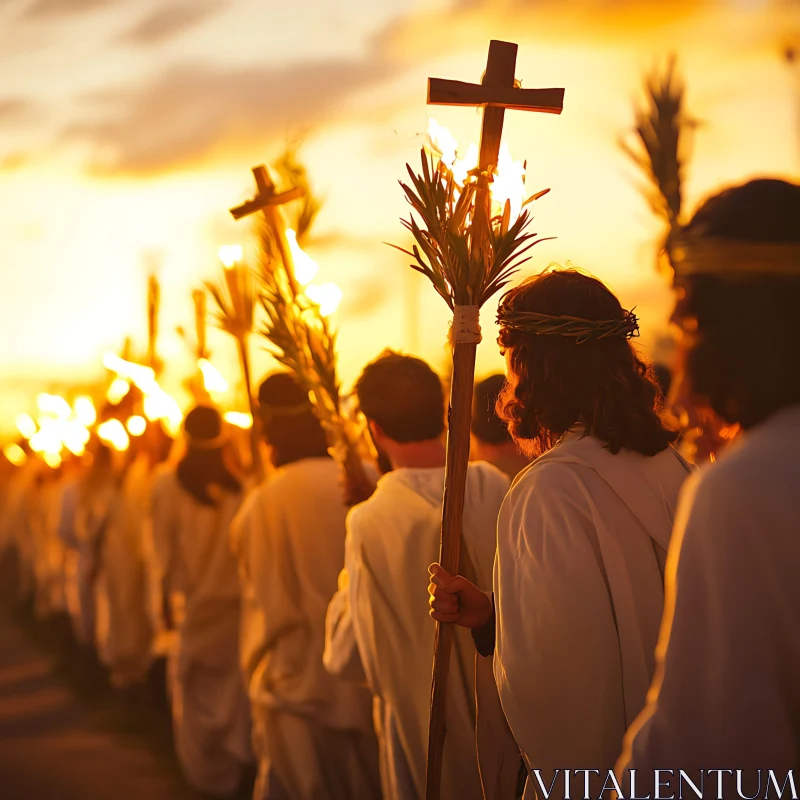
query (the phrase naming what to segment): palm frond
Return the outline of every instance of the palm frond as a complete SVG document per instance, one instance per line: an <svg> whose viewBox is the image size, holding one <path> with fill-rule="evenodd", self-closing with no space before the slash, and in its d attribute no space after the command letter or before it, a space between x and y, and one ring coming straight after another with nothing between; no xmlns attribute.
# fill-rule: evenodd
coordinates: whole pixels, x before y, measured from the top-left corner
<svg viewBox="0 0 800 800"><path fill-rule="evenodd" d="M646 180L642 192L652 212L663 221L666 229L665 245L668 249L672 233L680 226L684 191L684 172L689 153L691 134L698 122L687 115L685 108L685 83L677 74L676 59L672 55L663 71L655 70L645 77L645 101L635 108L635 146L621 140L620 147L643 174Z"/></svg>
<svg viewBox="0 0 800 800"><path fill-rule="evenodd" d="M238 339L246 337L253 329L255 308L257 300L255 282L252 274L245 264L236 264L230 268L223 268L223 279L219 282L205 281L204 285L210 296L215 307L212 317L217 327Z"/></svg>
<svg viewBox="0 0 800 800"><path fill-rule="evenodd" d="M411 249L390 245L415 259L409 266L427 277L451 309L456 305L481 305L506 284L527 258L522 257L531 247L544 240L528 230L532 217L526 207L512 223L510 216L510 204L506 204L502 214L493 217L488 213L477 218L486 219L487 231L474 231L477 176L471 176L463 186L456 182L451 171L423 149L421 155L421 170L417 173L407 164L410 182L399 182L412 211L410 218L401 221L414 239ZM472 245L475 236L481 236L482 246L476 250ZM547 190L534 195L526 201L526 205L545 194Z"/></svg>

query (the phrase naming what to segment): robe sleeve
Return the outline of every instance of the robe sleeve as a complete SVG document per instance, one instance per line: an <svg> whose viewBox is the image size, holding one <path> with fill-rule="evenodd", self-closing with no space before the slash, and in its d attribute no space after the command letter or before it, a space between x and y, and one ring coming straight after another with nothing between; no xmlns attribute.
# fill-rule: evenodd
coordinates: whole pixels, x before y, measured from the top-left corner
<svg viewBox="0 0 800 800"><path fill-rule="evenodd" d="M496 635L496 614L494 604L494 595L490 592L490 597L492 604L492 609L490 618L484 625L471 631L476 650L481 657L488 657L494 655Z"/></svg>
<svg viewBox="0 0 800 800"><path fill-rule="evenodd" d="M366 679L358 648L353 621L351 599L351 572L356 573L353 558L352 535L349 530L345 542L345 565L338 577L338 590L330 602L326 617L326 636L323 663L328 672L355 683L366 685Z"/></svg>
<svg viewBox="0 0 800 800"><path fill-rule="evenodd" d="M770 512L749 485L726 482L713 469L691 479L682 496L667 566L666 606L657 653L657 669L646 707L626 736L624 752L618 764L618 773L634 768L641 774L667 768L696 770L710 767L780 769L796 768L797 744L793 735L790 700L786 696L786 649L793 636L781 627L782 609L786 607L788 589L780 586L780 568L775 562L771 533Z"/></svg>

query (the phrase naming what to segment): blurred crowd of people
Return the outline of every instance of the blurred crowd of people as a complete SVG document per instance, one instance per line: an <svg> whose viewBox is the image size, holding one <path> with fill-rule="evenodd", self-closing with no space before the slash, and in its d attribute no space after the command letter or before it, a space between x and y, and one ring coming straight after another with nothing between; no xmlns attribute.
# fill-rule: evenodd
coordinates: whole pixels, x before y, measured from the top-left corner
<svg viewBox="0 0 800 800"><path fill-rule="evenodd" d="M111 685L124 689L144 680L155 658L166 657L176 752L189 783L203 793L224 798L246 790L251 765L257 765L254 798L416 798L424 795L434 618L458 624L450 667L442 797L463 798L535 796L531 774L553 776L566 767L612 770L628 730L625 766L713 767L755 764L766 752L780 768L800 735L788 688L800 666L785 635L799 611L777 565L792 562L798 499L785 489L797 476L797 369L774 357L726 350L739 328L723 314L742 305L741 289L687 273L675 317L685 330L688 383L669 385L670 374L645 363L630 340L639 324L602 283L575 270L551 270L525 281L505 295L500 307L501 344L508 370L475 386L459 576L438 567L447 408L443 380L421 359L386 351L364 368L352 391L379 460L366 465L376 484L371 498L349 509L347 486L307 394L289 372L271 373L258 388L258 421L270 469L260 484L243 466L236 433L210 404L189 411L177 443L155 422L121 452L94 434L85 453L52 468L28 451L26 463L3 462L0 502L2 548L16 552L21 592L40 618L68 613L75 638L106 667ZM797 219L799 187L766 180L722 195L698 212L694 235L784 241L798 232L776 231L774 219ZM782 590L743 609L730 593L756 553L761 576L770 574ZM764 278L762 331L774 336L790 329L784 301L797 286L777 287ZM743 686L753 686L763 705L736 709ZM731 458L716 458L742 424L746 431ZM754 368L779 369L782 383L771 372L756 386ZM677 550L683 540L681 581L676 595ZM667 615L656 656L666 586ZM579 341L568 332L575 319L582 324ZM788 272L800 263L779 251ZM542 321L566 320L554 334ZM725 515L747 497L735 520ZM692 464L713 461L695 477ZM759 674L758 657L775 673ZM728 307L712 299L728 291ZM674 408L682 433L667 417Z"/></svg>

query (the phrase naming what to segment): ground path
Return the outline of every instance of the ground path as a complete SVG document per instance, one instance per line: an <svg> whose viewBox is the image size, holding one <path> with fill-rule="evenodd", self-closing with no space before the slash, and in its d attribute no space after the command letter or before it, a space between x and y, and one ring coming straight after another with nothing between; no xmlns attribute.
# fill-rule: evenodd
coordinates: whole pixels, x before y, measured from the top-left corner
<svg viewBox="0 0 800 800"><path fill-rule="evenodd" d="M197 796L183 782L172 755L167 714L157 704L155 686L142 687L134 694L124 695L109 688L102 672L88 661L81 662L74 651L68 654L68 634L63 622L36 623L12 604L7 583L0 578L4 591L0 591L0 800L196 800Z"/></svg>

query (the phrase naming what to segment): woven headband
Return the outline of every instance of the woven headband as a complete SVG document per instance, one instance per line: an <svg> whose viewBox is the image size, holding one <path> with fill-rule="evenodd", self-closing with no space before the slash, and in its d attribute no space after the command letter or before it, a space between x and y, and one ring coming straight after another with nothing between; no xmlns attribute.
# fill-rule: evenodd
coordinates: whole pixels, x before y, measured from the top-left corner
<svg viewBox="0 0 800 800"><path fill-rule="evenodd" d="M499 306L497 318L497 322L500 327L526 333L542 335L555 335L574 339L577 344L614 337L632 338L639 335L638 317L632 311L624 310L622 319L602 320L591 320L565 315L553 316L531 311L516 311L506 306Z"/></svg>
<svg viewBox="0 0 800 800"><path fill-rule="evenodd" d="M292 405L270 406L272 405L261 403L260 408L262 417L266 419L270 419L274 417L285 417L298 416L313 411L313 408L309 401L300 404Z"/></svg>
<svg viewBox="0 0 800 800"><path fill-rule="evenodd" d="M689 237L679 237L669 251L670 260L678 277L706 274L722 277L787 277L800 279L800 244L742 241L713 238L693 239Z"/></svg>
<svg viewBox="0 0 800 800"><path fill-rule="evenodd" d="M184 437L187 443L192 449L201 450L212 450L221 448L228 442L228 433L224 426L220 434L212 438L204 438L196 437L187 432L184 426L183 433Z"/></svg>

